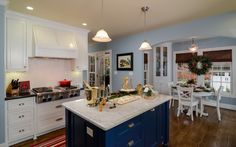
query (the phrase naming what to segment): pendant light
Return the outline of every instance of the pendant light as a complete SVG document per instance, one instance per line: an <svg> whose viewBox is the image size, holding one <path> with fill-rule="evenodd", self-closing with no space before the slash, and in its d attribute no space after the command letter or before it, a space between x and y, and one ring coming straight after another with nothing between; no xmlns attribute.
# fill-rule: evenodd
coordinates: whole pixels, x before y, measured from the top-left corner
<svg viewBox="0 0 236 147"><path fill-rule="evenodd" d="M194 38L192 38L191 48L190 46L189 50L192 52L196 52L198 48L197 44L194 42Z"/></svg>
<svg viewBox="0 0 236 147"><path fill-rule="evenodd" d="M152 49L151 45L146 41L148 40L144 40L141 45L139 49L141 51L147 51ZM144 31L145 34L145 38L146 36L146 13L149 9L149 7L147 6L142 7L141 9L144 14L144 25L145 33Z"/></svg>
<svg viewBox="0 0 236 147"><path fill-rule="evenodd" d="M93 40L97 42L110 42L112 40L109 36L107 32L103 29L100 29L92 39ZM103 0L102 0L101 7L101 19L103 25Z"/></svg>

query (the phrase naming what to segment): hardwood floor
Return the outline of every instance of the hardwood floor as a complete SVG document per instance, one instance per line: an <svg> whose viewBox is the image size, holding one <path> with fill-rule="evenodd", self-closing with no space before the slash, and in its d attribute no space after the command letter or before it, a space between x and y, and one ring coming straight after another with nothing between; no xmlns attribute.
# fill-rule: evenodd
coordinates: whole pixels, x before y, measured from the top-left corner
<svg viewBox="0 0 236 147"><path fill-rule="evenodd" d="M216 110L214 107L206 107L206 112L208 112L209 116L207 117L197 117L199 118L194 117L194 121L192 122L190 118L184 114L181 114L179 118L175 116L177 112L176 108L171 108L170 113L170 147L236 147L236 111L232 111L224 109L221 109L222 121L218 122Z"/></svg>
<svg viewBox="0 0 236 147"><path fill-rule="evenodd" d="M170 142L169 146L172 147L236 147L236 111L232 111L224 109L221 109L222 117L222 121L218 122L217 118L216 109L212 107L206 107L206 110L210 115L207 117L198 118L194 117L193 123L190 118L184 114L181 114L179 118L176 115L176 108L172 107L170 110ZM32 145L32 144L36 144L42 141L61 135L65 133L65 128L39 137L36 141L30 140L13 146L16 147L28 147Z"/></svg>

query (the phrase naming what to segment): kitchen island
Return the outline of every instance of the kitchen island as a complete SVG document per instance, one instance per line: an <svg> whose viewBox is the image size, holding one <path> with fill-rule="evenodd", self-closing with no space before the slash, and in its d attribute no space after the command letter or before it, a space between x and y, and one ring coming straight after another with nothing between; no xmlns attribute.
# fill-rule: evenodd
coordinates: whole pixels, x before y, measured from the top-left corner
<svg viewBox="0 0 236 147"><path fill-rule="evenodd" d="M165 95L157 95L156 98L149 100L141 98L138 100L122 105L117 105L117 107L113 109L109 109L106 105L102 112L99 112L97 107L88 107L86 99L82 99L74 101L64 103L63 105L66 109L66 128L67 146L70 147L123 147L127 146L144 147L155 147L161 144L168 145L169 135L169 101L172 97Z"/></svg>

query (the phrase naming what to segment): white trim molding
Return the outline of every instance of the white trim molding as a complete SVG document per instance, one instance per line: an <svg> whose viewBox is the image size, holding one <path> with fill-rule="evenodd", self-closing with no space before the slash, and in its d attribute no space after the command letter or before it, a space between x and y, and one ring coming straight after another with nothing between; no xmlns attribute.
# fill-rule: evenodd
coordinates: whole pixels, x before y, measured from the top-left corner
<svg viewBox="0 0 236 147"><path fill-rule="evenodd" d="M8 146L4 143L2 143L1 145L0 143L0 147L6 147Z"/></svg>
<svg viewBox="0 0 236 147"><path fill-rule="evenodd" d="M8 6L8 0L0 0L0 5L6 6L7 4ZM1 147L1 146L0 145L0 147Z"/></svg>

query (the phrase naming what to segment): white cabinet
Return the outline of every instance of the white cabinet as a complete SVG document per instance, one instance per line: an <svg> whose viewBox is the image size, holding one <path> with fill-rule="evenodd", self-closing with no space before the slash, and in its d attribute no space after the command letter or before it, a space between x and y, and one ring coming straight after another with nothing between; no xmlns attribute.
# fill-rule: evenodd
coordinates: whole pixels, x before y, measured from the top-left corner
<svg viewBox="0 0 236 147"><path fill-rule="evenodd" d="M153 69L154 73L153 82L155 88L159 93L168 94L168 82L170 82L172 78L172 74L171 69L172 69L171 65L172 61L172 47L171 43L166 43L154 47L154 71Z"/></svg>
<svg viewBox="0 0 236 147"><path fill-rule="evenodd" d="M27 58L28 60L27 53L27 32L26 28L27 24L25 20L20 18L7 16L6 19L6 71L26 71L27 69L27 62L28 64Z"/></svg>
<svg viewBox="0 0 236 147"><path fill-rule="evenodd" d="M25 98L13 100L10 100L6 101L6 117L7 129L6 129L8 136L7 134L7 138L9 145L14 144L22 140L33 138L34 132L34 97L28 97L30 98Z"/></svg>
<svg viewBox="0 0 236 147"><path fill-rule="evenodd" d="M34 132L38 135L36 136L47 133L53 130L64 127L65 125L65 109L62 105L62 103L69 101L75 100L81 97L74 97L76 98L71 98L54 101L45 103L36 104L36 123L35 128L36 126L36 132Z"/></svg>
<svg viewBox="0 0 236 147"><path fill-rule="evenodd" d="M80 33L78 32L76 36L77 43L78 49L78 55L76 60L75 58L74 67L73 65L73 70L88 70L88 32L80 32Z"/></svg>

